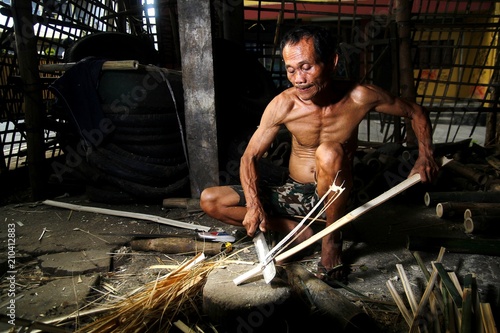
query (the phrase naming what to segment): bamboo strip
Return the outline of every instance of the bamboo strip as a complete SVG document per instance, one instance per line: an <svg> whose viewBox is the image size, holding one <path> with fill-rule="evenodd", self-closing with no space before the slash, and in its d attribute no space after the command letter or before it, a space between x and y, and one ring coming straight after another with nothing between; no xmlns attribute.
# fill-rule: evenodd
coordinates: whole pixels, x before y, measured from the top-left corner
<svg viewBox="0 0 500 333"><path fill-rule="evenodd" d="M443 295L444 305L443 309L444 309L445 328L446 332L457 332L457 327L458 325L456 313L456 309L455 305L451 299L449 294L442 284L441 289L443 290L442 295Z"/></svg>
<svg viewBox="0 0 500 333"><path fill-rule="evenodd" d="M396 267L399 273L403 286L405 292L412 311L413 315L415 315L418 307L418 305L416 301L415 296L411 288L411 286L408 279L403 267L401 264L396 264Z"/></svg>
<svg viewBox="0 0 500 333"><path fill-rule="evenodd" d="M470 333L472 328L472 274L468 274L465 276L464 283L462 304L462 317L461 322L460 333Z"/></svg>
<svg viewBox="0 0 500 333"><path fill-rule="evenodd" d="M396 304L408 326L411 327L412 322L412 318L409 312L401 298L397 292L394 286L390 280L387 280L386 284Z"/></svg>
<svg viewBox="0 0 500 333"><path fill-rule="evenodd" d="M430 310L432 315L433 321L432 320L434 330L432 332L436 333L440 333L441 331L441 326L440 315L442 311L440 309L436 297L433 297L434 294L436 290L434 290L433 295L432 293L429 302Z"/></svg>
<svg viewBox="0 0 500 333"><path fill-rule="evenodd" d="M480 296L478 290L476 275L473 272L472 277L472 306L474 317L473 322L475 325L474 329L473 327L474 332L483 333L485 332L484 326L482 321L481 318L481 303Z"/></svg>
<svg viewBox="0 0 500 333"><path fill-rule="evenodd" d="M418 329L418 319L422 316L430 296L433 290L438 277L438 272L435 266L435 262L432 262L433 268L430 279L429 278L428 284L421 299L416 313L410 326L410 333L416 333Z"/></svg>
<svg viewBox="0 0 500 333"><path fill-rule="evenodd" d="M461 298L462 296L463 298L463 291L457 276L455 272L448 272L450 279L453 283Z"/></svg>
<svg viewBox="0 0 500 333"><path fill-rule="evenodd" d="M446 288L450 294L457 307L460 308L462 307L462 298L459 293L455 286L451 280L448 274L441 263L435 263L433 264L436 269Z"/></svg>
<svg viewBox="0 0 500 333"><path fill-rule="evenodd" d="M48 205L56 207L69 209L79 211L89 212L109 215L125 217L146 220L162 224L164 224L176 227L200 231L208 231L212 228L199 225L192 224L174 220L157 216L146 214L114 210L102 208L77 205L66 203L49 200L46 200L41 203Z"/></svg>
<svg viewBox="0 0 500 333"><path fill-rule="evenodd" d="M498 333L495 322L494 317L492 313L491 305L488 303L482 303L480 304L481 310L481 316L484 328L484 332L487 333Z"/></svg>
<svg viewBox="0 0 500 333"><path fill-rule="evenodd" d="M425 277L427 281L430 279L430 274L425 265L419 253L419 252L416 251L412 252L412 253L417 262L417 263Z"/></svg>

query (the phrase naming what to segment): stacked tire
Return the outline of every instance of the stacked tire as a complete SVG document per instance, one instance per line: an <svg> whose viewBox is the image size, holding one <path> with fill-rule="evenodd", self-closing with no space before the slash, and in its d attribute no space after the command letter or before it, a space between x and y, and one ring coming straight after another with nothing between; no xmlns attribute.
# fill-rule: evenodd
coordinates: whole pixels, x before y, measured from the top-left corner
<svg viewBox="0 0 500 333"><path fill-rule="evenodd" d="M170 71L154 66L147 66L146 68L132 71L104 71L100 79L98 90L105 119L110 121L112 130L107 134L102 142L90 150L80 168L86 179L87 196L93 201L109 203L125 203L141 201L157 201L169 196L184 195L189 186L189 174L183 138L183 103L182 78L180 72Z"/></svg>

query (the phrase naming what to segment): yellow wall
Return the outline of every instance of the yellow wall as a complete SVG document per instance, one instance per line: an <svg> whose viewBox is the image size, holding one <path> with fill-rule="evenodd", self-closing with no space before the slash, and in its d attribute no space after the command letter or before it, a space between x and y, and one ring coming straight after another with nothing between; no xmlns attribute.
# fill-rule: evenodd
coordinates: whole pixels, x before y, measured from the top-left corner
<svg viewBox="0 0 500 333"><path fill-rule="evenodd" d="M498 35L494 41L494 35L490 32L469 31L443 32L431 32L425 31L416 33L414 40L423 42L433 40L444 40L453 39L455 47L453 57L455 65L465 65L466 68L455 67L448 69L428 69L414 70L414 76L419 83L418 78L422 78L424 82L420 82L416 88L418 95L425 95L424 99L419 98L419 102L427 105L436 107L441 106L446 106L446 98L457 98L467 100L471 99L478 100L468 106L476 105L488 95L487 87L493 74L493 70L489 69L484 69L482 67L493 66L496 55L498 44ZM431 81L450 81L450 83L435 83ZM496 15L500 10L500 5L496 4ZM477 20L465 23L485 23ZM497 47L490 47L494 43ZM468 68L470 66L475 68Z"/></svg>

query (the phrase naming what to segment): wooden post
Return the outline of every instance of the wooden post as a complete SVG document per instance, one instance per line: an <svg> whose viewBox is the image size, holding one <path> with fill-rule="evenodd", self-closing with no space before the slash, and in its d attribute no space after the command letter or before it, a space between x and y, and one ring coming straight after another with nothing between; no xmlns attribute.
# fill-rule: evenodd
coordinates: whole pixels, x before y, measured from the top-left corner
<svg viewBox="0 0 500 333"><path fill-rule="evenodd" d="M399 42L399 59L400 81L400 96L410 101L415 102L416 98L416 92L414 82L412 61L411 60L411 30L410 26L411 12L411 6L412 2L408 0L397 0L396 16L396 20L398 28ZM418 144L416 137L409 120L405 118L408 144L416 146Z"/></svg>
<svg viewBox="0 0 500 333"><path fill-rule="evenodd" d="M45 115L44 113L41 86L41 81L38 70L37 40L33 28L33 19L31 1L16 0L12 0L12 9L14 25L16 37L16 52L20 74L23 86L24 100L24 109L27 143L27 161L31 190L31 194L32 200L38 200L43 198L45 185L45 152L43 130L42 124Z"/></svg>
<svg viewBox="0 0 500 333"><path fill-rule="evenodd" d="M199 198L202 190L207 187L217 185L219 181L218 168L218 154L215 101L213 52L211 27L210 0L193 1L189 0L178 0L178 7L180 45L182 60L183 86L184 90L187 145L190 165L191 194L193 198Z"/></svg>
<svg viewBox="0 0 500 333"><path fill-rule="evenodd" d="M207 255L211 256L219 254L223 252L230 252L225 247L224 243L216 242L209 242L199 241L191 238L183 237L164 237L166 238L142 239L137 239L130 242L131 249L135 251L153 251L168 254L177 254L198 253L202 252Z"/></svg>

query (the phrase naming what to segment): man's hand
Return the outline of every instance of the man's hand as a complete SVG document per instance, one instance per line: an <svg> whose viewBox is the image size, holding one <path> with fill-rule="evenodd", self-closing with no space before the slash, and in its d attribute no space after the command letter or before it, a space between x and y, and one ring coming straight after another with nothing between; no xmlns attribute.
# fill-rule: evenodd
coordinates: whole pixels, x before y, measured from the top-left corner
<svg viewBox="0 0 500 333"><path fill-rule="evenodd" d="M432 156L419 156L412 169L409 175L409 177L415 174L420 174L422 183L429 183L433 181L439 171L439 167L435 160Z"/></svg>
<svg viewBox="0 0 500 333"><path fill-rule="evenodd" d="M253 237L256 231L259 227L262 232L265 232L266 230L267 215L262 207L258 206L259 207L247 208L247 212L244 219L242 223L246 230L249 237Z"/></svg>

